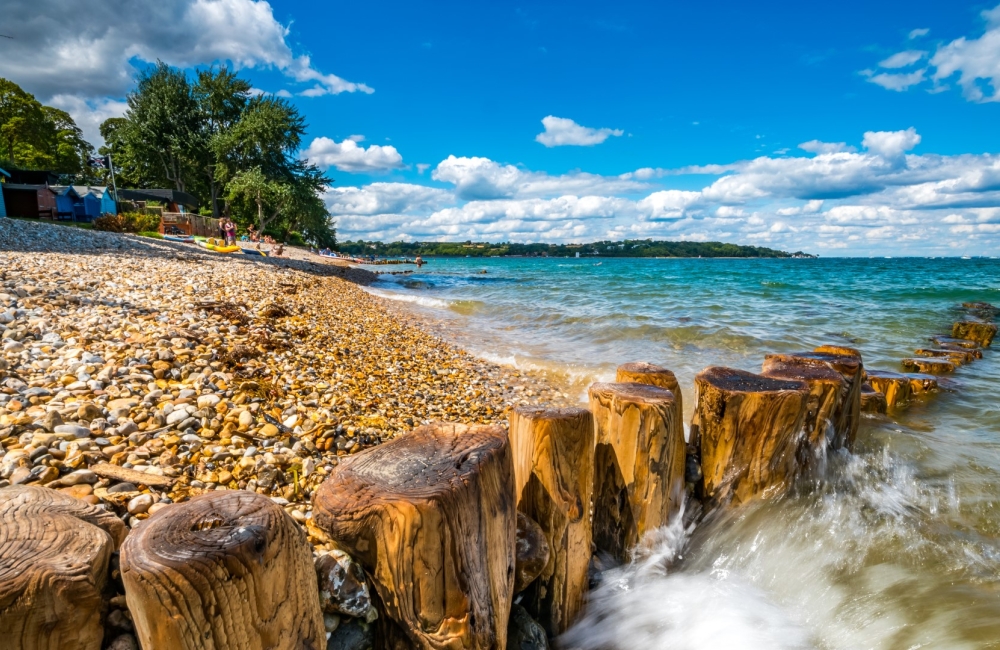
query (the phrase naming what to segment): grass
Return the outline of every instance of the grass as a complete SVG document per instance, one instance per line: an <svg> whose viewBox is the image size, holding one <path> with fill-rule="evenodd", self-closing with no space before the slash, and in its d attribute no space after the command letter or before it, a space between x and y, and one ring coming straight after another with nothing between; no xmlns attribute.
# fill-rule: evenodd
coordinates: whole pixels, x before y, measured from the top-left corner
<svg viewBox="0 0 1000 650"><path fill-rule="evenodd" d="M138 233L141 236L157 239L164 239L163 235L158 232L152 231L143 231Z"/></svg>

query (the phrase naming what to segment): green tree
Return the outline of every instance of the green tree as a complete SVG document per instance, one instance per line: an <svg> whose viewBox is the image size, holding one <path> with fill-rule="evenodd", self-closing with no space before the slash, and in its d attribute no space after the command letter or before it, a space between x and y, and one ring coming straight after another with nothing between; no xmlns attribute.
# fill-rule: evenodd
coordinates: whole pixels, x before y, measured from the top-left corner
<svg viewBox="0 0 1000 650"><path fill-rule="evenodd" d="M46 120L42 105L34 97L9 80L0 78L0 138L4 145L6 158L13 165L36 164L49 162L49 154L46 145L53 128Z"/></svg>
<svg viewBox="0 0 1000 650"><path fill-rule="evenodd" d="M193 90L200 114L203 137L207 145L202 150L201 169L207 179L212 217L219 217L218 201L223 185L220 181L217 169L218 152L225 149L217 143L226 138L227 133L241 120L250 98L251 84L246 80L240 78L224 66L217 70L213 67L198 72L198 79Z"/></svg>
<svg viewBox="0 0 1000 650"><path fill-rule="evenodd" d="M75 175L87 178L94 176L90 173L89 160L94 151L93 146L85 140L83 133L69 114L62 110L44 105L42 110L51 128L52 148L51 153L54 159L53 170L61 174Z"/></svg>
<svg viewBox="0 0 1000 650"><path fill-rule="evenodd" d="M128 109L125 116L126 125L121 136L130 155L149 163L163 182L171 184L179 191L186 191L195 181L197 162L204 157L205 137L200 125L200 112L190 84L184 73L158 61L156 66L139 74L136 89L127 96Z"/></svg>
<svg viewBox="0 0 1000 650"><path fill-rule="evenodd" d="M295 155L299 148L305 131L305 121L294 106L283 99L271 96L259 96L251 99L237 122L213 139L212 144L217 160L217 179L221 182L227 182L241 172L257 167L263 175L270 179L290 181L294 175L297 162Z"/></svg>

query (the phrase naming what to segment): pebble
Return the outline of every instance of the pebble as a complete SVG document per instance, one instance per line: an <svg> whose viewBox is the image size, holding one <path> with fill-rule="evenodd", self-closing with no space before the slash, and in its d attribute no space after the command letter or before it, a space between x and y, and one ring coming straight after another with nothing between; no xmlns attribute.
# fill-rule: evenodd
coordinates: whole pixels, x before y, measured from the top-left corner
<svg viewBox="0 0 1000 650"><path fill-rule="evenodd" d="M332 551L328 541L310 533L311 495L342 459L432 420L504 424L508 407L527 402L563 405L560 392L540 378L474 358L431 335L418 318L365 291L358 285L374 281L373 274L322 261L291 249L288 259L247 259L218 256L192 246L32 222L0 219L0 320L4 351L0 358L0 480L13 484L43 483L111 509L130 523L167 506L218 488L255 490L279 502L305 529L317 551ZM98 477L90 468L102 462L171 478L172 484L151 493L145 485Z"/></svg>
<svg viewBox="0 0 1000 650"><path fill-rule="evenodd" d="M154 500L152 494L142 494L135 497L128 502L127 510L130 514L135 515L146 513L153 504Z"/></svg>

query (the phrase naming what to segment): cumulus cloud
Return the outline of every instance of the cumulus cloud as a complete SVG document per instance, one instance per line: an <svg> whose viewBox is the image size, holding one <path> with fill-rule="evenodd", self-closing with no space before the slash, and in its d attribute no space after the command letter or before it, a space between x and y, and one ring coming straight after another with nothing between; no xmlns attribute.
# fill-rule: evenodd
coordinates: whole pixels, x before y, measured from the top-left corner
<svg viewBox="0 0 1000 650"><path fill-rule="evenodd" d="M6 0L3 9L3 31L17 37L4 43L0 64L0 75L15 81L46 102L56 96L78 98L88 102L102 102L106 97L121 98L131 85L136 70L132 61L151 63L159 60L182 68L227 61L237 68L276 68L296 83L310 85L302 94L314 95L373 91L371 87L320 71L307 54L295 54L288 43L289 29L275 18L271 5L265 0ZM73 115L82 122L86 119L81 112Z"/></svg>
<svg viewBox="0 0 1000 650"><path fill-rule="evenodd" d="M799 144L799 149L812 153L821 154L845 152L851 152L856 151L856 148L848 145L844 142L835 143L827 142L823 142L819 140L813 140Z"/></svg>
<svg viewBox="0 0 1000 650"><path fill-rule="evenodd" d="M378 182L358 188L338 188L328 193L328 203L345 238L487 239L493 241L571 241L630 238L656 238L733 241L815 252L948 254L996 251L1000 242L1000 156L988 154L947 156L911 153L922 138L913 128L895 131L866 131L859 146L811 141L809 156L768 157L726 164L687 168L684 188L662 186L676 177L680 170L634 171L611 177L579 172L556 176L482 158L449 157L434 168L433 180L448 185L444 188ZM699 184L707 169L714 169L713 177Z"/></svg>
<svg viewBox="0 0 1000 650"><path fill-rule="evenodd" d="M862 71L869 81L890 90L904 91L928 81L932 81L931 92L937 92L947 88L946 82L955 77L966 98L976 102L989 102L1000 101L997 91L1000 86L1000 5L984 12L980 15L985 23L985 30L978 38L961 37L939 46L929 60L927 68L904 73ZM913 50L904 50L885 59L878 64L882 69L893 70L910 66L924 59L928 52ZM909 35L910 40L927 34L929 29L914 29Z"/></svg>
<svg viewBox="0 0 1000 650"><path fill-rule="evenodd" d="M535 140L547 147L564 146L568 145L579 146L591 146L605 142L611 136L620 137L624 132L619 129L601 128L597 129L583 126L568 118L562 118L549 115L541 120L545 130L536 136Z"/></svg>
<svg viewBox="0 0 1000 650"><path fill-rule="evenodd" d="M878 64L883 68L893 69L907 67L924 58L928 54L925 51L907 50L895 54L885 59Z"/></svg>
<svg viewBox="0 0 1000 650"><path fill-rule="evenodd" d="M638 192L650 189L648 183L637 179L637 172L610 177L584 172L577 172L554 176L541 172L534 172L481 157L457 157L452 155L437 165L432 174L432 179L452 184L459 198L466 200L476 200L506 198L536 198L557 196L567 194L609 194ZM653 175L640 171L639 177L649 178Z"/></svg>
<svg viewBox="0 0 1000 650"><path fill-rule="evenodd" d="M910 31L908 35L908 39L913 40L921 37L926 35L930 32L930 28L917 28Z"/></svg>
<svg viewBox="0 0 1000 650"><path fill-rule="evenodd" d="M366 148L357 143L363 140L363 136L352 136L339 143L327 137L316 137L303 153L303 157L319 167L327 169L332 167L345 172L382 172L403 167L403 159L394 146L371 145Z"/></svg>

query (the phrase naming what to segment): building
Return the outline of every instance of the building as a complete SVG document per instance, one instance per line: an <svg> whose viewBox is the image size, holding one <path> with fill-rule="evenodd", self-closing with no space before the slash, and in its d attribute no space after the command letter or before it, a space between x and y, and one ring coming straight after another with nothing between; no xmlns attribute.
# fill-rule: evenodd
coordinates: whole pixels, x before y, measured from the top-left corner
<svg viewBox="0 0 1000 650"><path fill-rule="evenodd" d="M15 184L34 185L54 185L59 182L58 175L51 171L39 170L30 170L10 169L8 181Z"/></svg>
<svg viewBox="0 0 1000 650"><path fill-rule="evenodd" d="M7 216L22 217L44 218L57 219L58 211L55 194L47 185L20 184L5 182L2 186L3 201L5 205Z"/></svg>
<svg viewBox="0 0 1000 650"><path fill-rule="evenodd" d="M117 206L109 188L105 186L71 186L82 201L74 204L74 216L76 220L90 221L104 214L117 214Z"/></svg>
<svg viewBox="0 0 1000 650"><path fill-rule="evenodd" d="M49 188L55 194L57 209L57 218L61 220L74 220L76 217L76 206L82 203L83 199L72 186L61 186L55 185Z"/></svg>
<svg viewBox="0 0 1000 650"><path fill-rule="evenodd" d="M198 201L194 196L182 191L167 189L120 189L118 195L120 200L154 202L162 204L164 212L182 213L196 212L198 208Z"/></svg>
<svg viewBox="0 0 1000 650"><path fill-rule="evenodd" d="M6 217L7 215L2 191L0 191L0 217ZM9 181L10 174L4 170L0 168L0 184L2 184L5 179Z"/></svg>

